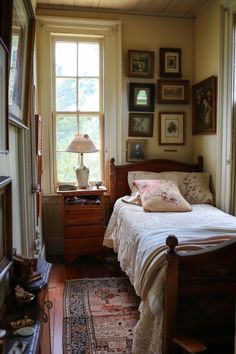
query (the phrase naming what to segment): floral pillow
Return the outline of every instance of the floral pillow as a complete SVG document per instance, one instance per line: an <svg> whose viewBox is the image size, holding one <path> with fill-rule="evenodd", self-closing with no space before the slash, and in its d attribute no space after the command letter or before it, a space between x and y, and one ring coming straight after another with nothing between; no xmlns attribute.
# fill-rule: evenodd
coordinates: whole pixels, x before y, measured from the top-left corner
<svg viewBox="0 0 236 354"><path fill-rule="evenodd" d="M210 175L205 172L180 172L174 171L160 172L136 171L132 171L128 173L128 183L131 190L131 195L136 195L138 190L136 185L132 182L135 180L148 180L165 179L175 181L178 185L181 193L184 198L191 204L214 204L214 196L211 192L209 187L210 181Z"/></svg>
<svg viewBox="0 0 236 354"><path fill-rule="evenodd" d="M144 211L153 211L168 212L187 211L192 211L190 204L185 200L181 194L177 184L175 181L167 180L162 180L134 180L133 182L137 187L139 191L141 199L142 204Z"/></svg>
<svg viewBox="0 0 236 354"><path fill-rule="evenodd" d="M191 204L214 204L214 197L209 188L210 180L210 175L205 172L176 172L172 171L170 172L162 172L158 174L160 179L170 179L175 181L178 185L181 193L184 198Z"/></svg>

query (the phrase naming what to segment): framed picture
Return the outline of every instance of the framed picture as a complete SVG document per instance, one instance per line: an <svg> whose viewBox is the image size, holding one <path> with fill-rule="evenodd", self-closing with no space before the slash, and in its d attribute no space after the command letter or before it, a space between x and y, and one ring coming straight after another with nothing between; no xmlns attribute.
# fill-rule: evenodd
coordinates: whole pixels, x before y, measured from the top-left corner
<svg viewBox="0 0 236 354"><path fill-rule="evenodd" d="M182 76L181 71L181 49L175 48L160 48L160 76L163 77L180 77Z"/></svg>
<svg viewBox="0 0 236 354"><path fill-rule="evenodd" d="M193 134L212 134L216 133L216 101L217 79L215 76L212 76L207 79L196 84L192 88L192 97L193 119Z"/></svg>
<svg viewBox="0 0 236 354"><path fill-rule="evenodd" d="M9 149L9 140L8 119L8 51L2 40L0 38L0 153L7 153Z"/></svg>
<svg viewBox="0 0 236 354"><path fill-rule="evenodd" d="M154 74L154 52L152 51L129 50L128 50L128 66L127 75L131 77L152 78L153 78Z"/></svg>
<svg viewBox="0 0 236 354"><path fill-rule="evenodd" d="M133 111L154 112L155 96L155 85L153 84L139 83L130 83L129 86L129 111Z"/></svg>
<svg viewBox="0 0 236 354"><path fill-rule="evenodd" d="M159 115L159 144L162 145L184 145L185 143L185 113L183 112L160 112Z"/></svg>
<svg viewBox="0 0 236 354"><path fill-rule="evenodd" d="M189 80L158 80L157 83L157 95L158 103L163 104L188 104L190 99L190 85Z"/></svg>
<svg viewBox="0 0 236 354"><path fill-rule="evenodd" d="M153 114L151 113L130 113L129 116L129 136L136 137L152 137L153 135Z"/></svg>
<svg viewBox="0 0 236 354"><path fill-rule="evenodd" d="M30 115L32 77L33 51L34 42L35 22L34 14L30 0L13 0L13 2L11 36L10 68L9 91L9 113L11 122L12 122L22 127L29 127Z"/></svg>
<svg viewBox="0 0 236 354"><path fill-rule="evenodd" d="M135 161L139 161L147 159L147 140L132 139L128 139L130 140L127 140L127 161L131 161L129 162Z"/></svg>

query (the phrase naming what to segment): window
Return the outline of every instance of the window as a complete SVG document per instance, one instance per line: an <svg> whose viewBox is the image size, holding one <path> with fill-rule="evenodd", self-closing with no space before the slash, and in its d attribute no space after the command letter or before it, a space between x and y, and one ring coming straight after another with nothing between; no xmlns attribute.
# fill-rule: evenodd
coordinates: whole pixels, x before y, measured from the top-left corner
<svg viewBox="0 0 236 354"><path fill-rule="evenodd" d="M53 116L54 136L55 140L54 145L54 153L55 165L54 172L55 184L64 183L75 183L76 177L73 168L80 164L80 158L79 154L66 152L66 148L77 133L88 134L99 151L95 153L88 154L84 154L84 163L90 170L89 181L97 181L103 179L103 109L103 96L102 39L91 38L76 38L54 37L53 42L54 65L53 66L53 91L54 103Z"/></svg>

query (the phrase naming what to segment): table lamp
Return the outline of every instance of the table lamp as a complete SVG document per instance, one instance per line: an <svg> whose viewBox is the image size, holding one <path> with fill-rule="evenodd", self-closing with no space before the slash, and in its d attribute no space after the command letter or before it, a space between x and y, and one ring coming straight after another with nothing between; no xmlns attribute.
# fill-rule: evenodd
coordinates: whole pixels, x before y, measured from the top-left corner
<svg viewBox="0 0 236 354"><path fill-rule="evenodd" d="M73 168L76 174L78 188L82 189L86 189L88 186L89 172L89 168L85 167L83 163L83 154L85 153L89 153L96 152L98 151L95 146L94 144L87 134L77 134L72 141L71 141L66 150L68 152L79 153L81 154L80 165L78 168Z"/></svg>

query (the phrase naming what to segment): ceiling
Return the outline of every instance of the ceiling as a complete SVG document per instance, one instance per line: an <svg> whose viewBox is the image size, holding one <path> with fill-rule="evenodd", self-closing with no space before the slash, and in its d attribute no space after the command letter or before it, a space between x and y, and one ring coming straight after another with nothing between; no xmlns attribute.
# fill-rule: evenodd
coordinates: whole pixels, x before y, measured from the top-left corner
<svg viewBox="0 0 236 354"><path fill-rule="evenodd" d="M90 11L109 12L129 13L136 14L141 14L161 16L171 16L193 18L201 12L212 0L36 0L37 8L45 8L49 9L54 8L74 9Z"/></svg>

